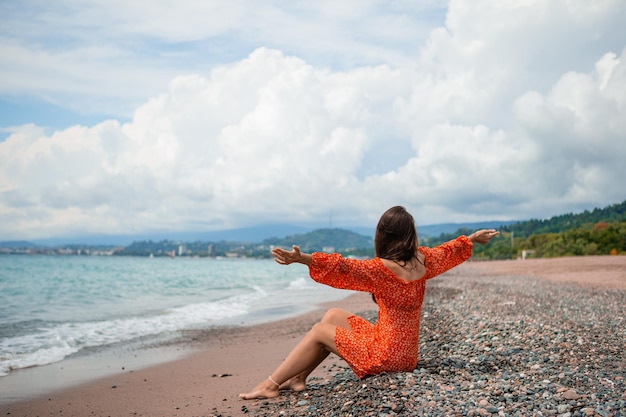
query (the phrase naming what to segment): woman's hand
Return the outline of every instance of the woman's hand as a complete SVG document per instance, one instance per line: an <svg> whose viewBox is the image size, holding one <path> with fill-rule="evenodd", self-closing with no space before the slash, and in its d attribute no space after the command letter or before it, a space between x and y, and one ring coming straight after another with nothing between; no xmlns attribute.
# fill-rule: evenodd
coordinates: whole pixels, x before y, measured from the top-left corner
<svg viewBox="0 0 626 417"><path fill-rule="evenodd" d="M475 232L467 237L474 243L485 244L489 242L492 238L499 234L499 232L495 230L491 229L488 230L484 229Z"/></svg>
<svg viewBox="0 0 626 417"><path fill-rule="evenodd" d="M291 251L287 251L281 248L276 248L272 249L272 253L276 262L283 265L288 265L292 263L300 263L308 265L311 259L311 255L301 252L299 247L293 244L293 248Z"/></svg>

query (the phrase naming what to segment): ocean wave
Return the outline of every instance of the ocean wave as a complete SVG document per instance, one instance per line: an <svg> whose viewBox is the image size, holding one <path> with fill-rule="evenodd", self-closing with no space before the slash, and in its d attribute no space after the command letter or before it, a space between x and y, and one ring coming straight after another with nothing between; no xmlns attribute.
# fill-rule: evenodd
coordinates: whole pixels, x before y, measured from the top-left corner
<svg viewBox="0 0 626 417"><path fill-rule="evenodd" d="M176 262L121 258L75 257L55 258L31 256L8 258L6 265L0 265L0 277L11 277L5 281L14 283L15 291L0 293L0 375L7 375L13 370L56 363L74 354L86 354L108 346L173 336L179 331L223 325L254 323L281 318L315 307L319 303L344 298L348 293L313 282L304 268L283 268L268 260L244 260L217 262L180 259ZM23 273L15 275L16 265Z"/></svg>
<svg viewBox="0 0 626 417"><path fill-rule="evenodd" d="M301 290L319 290L325 288L306 277L302 276L296 278L289 282L287 289L290 290L300 291Z"/></svg>
<svg viewBox="0 0 626 417"><path fill-rule="evenodd" d="M104 346L122 342L127 342L141 337L152 336L205 325L248 313L251 305L254 301L265 296L264 292L259 289L250 293L234 296L220 301L187 305L151 313L136 317L120 318L109 320L58 323L50 322L40 322L38 328L29 333L5 337L0 340L0 376L6 376L10 371L58 362L69 356L87 348Z"/></svg>

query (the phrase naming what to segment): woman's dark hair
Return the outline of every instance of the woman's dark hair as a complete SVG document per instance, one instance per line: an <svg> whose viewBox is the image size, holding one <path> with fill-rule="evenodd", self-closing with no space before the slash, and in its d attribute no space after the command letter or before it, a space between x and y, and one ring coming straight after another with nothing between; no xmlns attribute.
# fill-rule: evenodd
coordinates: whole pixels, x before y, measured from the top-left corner
<svg viewBox="0 0 626 417"><path fill-rule="evenodd" d="M375 251L377 257L387 259L398 262L406 263L416 256L418 244L418 237L415 225L414 219L411 214L407 212L405 208L401 206L394 206L386 211L381 217L376 228L375 239ZM374 294L372 292L372 301L377 302Z"/></svg>
<svg viewBox="0 0 626 417"><path fill-rule="evenodd" d="M401 206L394 206L386 211L381 217L376 228L375 239L375 248L376 256L382 258L400 262L408 262L415 256L418 245L418 237L415 225L414 219L411 214L407 212L405 208Z"/></svg>

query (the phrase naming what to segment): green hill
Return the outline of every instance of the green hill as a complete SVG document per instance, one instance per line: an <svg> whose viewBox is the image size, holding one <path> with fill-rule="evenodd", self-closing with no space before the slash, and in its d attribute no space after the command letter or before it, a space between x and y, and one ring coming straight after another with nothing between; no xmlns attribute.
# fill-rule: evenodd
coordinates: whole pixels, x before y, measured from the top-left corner
<svg viewBox="0 0 626 417"><path fill-rule="evenodd" d="M535 219L516 223L500 228L500 235L486 246L476 245L474 249L474 257L485 259L514 259L520 257L524 251L531 257L553 257L595 255L626 254L626 201L621 203L576 214L571 213L560 215L544 220ZM434 246L451 239L461 234L469 234L474 230L460 229L452 234L442 234L438 237L427 240L428 246Z"/></svg>
<svg viewBox="0 0 626 417"><path fill-rule="evenodd" d="M435 238L425 233L420 233L420 244L432 247L463 234L469 234L480 228L497 228L502 233L487 245L475 245L473 257L481 259L514 259L520 257L523 252L535 257L551 257L593 255L626 254L626 201L576 214L569 213L542 220L534 219L499 225L484 223L467 223L452 233L442 233ZM263 258L271 257L270 248L274 245L289 248L296 243L304 252L332 251L355 256L374 256L373 236L368 236L348 230L336 228L324 228L305 233L266 239L260 243L221 240L217 241L198 240L193 242L185 242L180 240L136 241L120 250L115 251L115 255L144 256L230 256ZM30 253L35 245L29 242L13 242L0 242L0 253ZM71 253L89 254L89 247L81 245L66 245L67 248L82 249ZM451 231L452 224L437 225L440 230ZM52 248L37 253L55 253L56 249Z"/></svg>
<svg viewBox="0 0 626 417"><path fill-rule="evenodd" d="M308 233L292 235L282 238L273 238L267 239L262 242L265 245L282 246L280 247L289 248L294 244L299 246L301 250L308 253L318 251L333 251L340 252L344 254L373 254L373 238L356 233L348 230L336 228L326 228L324 229L318 229Z"/></svg>
<svg viewBox="0 0 626 417"><path fill-rule="evenodd" d="M578 228L582 228L602 222L609 223L613 223L626 222L626 201L618 204L610 205L604 208L596 208L591 211L585 210L584 212L576 214L571 213L558 215L546 220L533 219L516 223L502 227L498 230L509 232L513 232L516 237L527 237L533 235L547 233L559 233Z"/></svg>

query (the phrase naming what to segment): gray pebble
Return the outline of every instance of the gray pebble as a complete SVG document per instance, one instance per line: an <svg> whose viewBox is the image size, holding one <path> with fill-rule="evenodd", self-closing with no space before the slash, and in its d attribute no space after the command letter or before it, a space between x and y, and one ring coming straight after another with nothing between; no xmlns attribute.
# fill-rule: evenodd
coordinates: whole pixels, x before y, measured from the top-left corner
<svg viewBox="0 0 626 417"><path fill-rule="evenodd" d="M422 316L418 366L413 372L381 374L358 380L347 365L332 368L330 383L311 380L309 389L303 393L284 392L265 407L249 412L256 416L288 415L293 416L438 416L443 415L486 416L626 417L626 336L623 307L626 303L626 291L583 287L518 276L481 276L474 272L452 272L429 282L423 308L428 314ZM357 313L371 321L376 319L375 304L371 310Z"/></svg>

